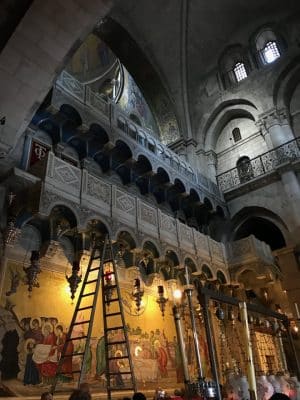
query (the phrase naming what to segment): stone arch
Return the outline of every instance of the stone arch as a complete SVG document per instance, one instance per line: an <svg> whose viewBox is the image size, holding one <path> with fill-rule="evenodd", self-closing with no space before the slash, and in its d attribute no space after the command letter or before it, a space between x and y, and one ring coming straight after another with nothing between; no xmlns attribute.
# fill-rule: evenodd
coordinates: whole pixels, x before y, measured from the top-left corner
<svg viewBox="0 0 300 400"><path fill-rule="evenodd" d="M156 240L148 238L145 238L142 243L142 246L143 250L149 251L152 254L154 258L159 258L161 253L161 249L159 244L158 244Z"/></svg>
<svg viewBox="0 0 300 400"><path fill-rule="evenodd" d="M39 129L48 134L51 138L51 140L52 144L57 143L60 141L60 128L58 124L52 119L50 114L45 118L42 117L39 121L39 113L37 113L37 118L36 125L37 125Z"/></svg>
<svg viewBox="0 0 300 400"><path fill-rule="evenodd" d="M225 102L218 107L214 111L207 121L204 127L204 133L203 138L205 151L214 150L216 146L218 138L223 128L231 121L238 118L244 118L249 119L255 122L258 118L258 113L257 109L254 104L246 100L239 99L233 102Z"/></svg>
<svg viewBox="0 0 300 400"><path fill-rule="evenodd" d="M203 264L202 264L201 268L201 272L205 275L207 279L212 279L214 277L212 269L205 263Z"/></svg>
<svg viewBox="0 0 300 400"><path fill-rule="evenodd" d="M119 250L120 251L121 251L122 256L121 256L124 263L125 267L129 267L133 265L135 263L134 250L138 247L137 242L138 244L137 238L133 231L129 229L126 227L123 227L119 228L115 235L115 236L117 243L116 242L117 250L117 255Z"/></svg>
<svg viewBox="0 0 300 400"><path fill-rule="evenodd" d="M220 269L219 268L216 272L216 279L222 284L227 284L229 281L227 274L222 270Z"/></svg>
<svg viewBox="0 0 300 400"><path fill-rule="evenodd" d="M221 206L217 205L216 207L216 211L217 215L221 217L221 218L225 218L225 212Z"/></svg>
<svg viewBox="0 0 300 400"><path fill-rule="evenodd" d="M82 119L79 112L71 105L69 104L62 104L60 107L59 112L66 120L71 121L72 121L75 127L80 127L78 126L82 125Z"/></svg>
<svg viewBox="0 0 300 400"><path fill-rule="evenodd" d="M261 234L256 232L256 222L257 224L257 230L260 225L267 227L272 230L273 234L278 234L278 240L285 246L287 242L287 234L288 228L278 215L276 215L273 211L260 207L245 207L232 217L233 228L231 238L233 240L237 240L252 234L260 240L264 241L272 247L275 246L271 240L270 235L264 235L262 231ZM247 235L247 231L249 234Z"/></svg>
<svg viewBox="0 0 300 400"><path fill-rule="evenodd" d="M175 266L179 266L180 264L180 258L178 254L174 249L170 248L166 248L165 253L165 258L167 259L169 258Z"/></svg>
<svg viewBox="0 0 300 400"><path fill-rule="evenodd" d="M150 171L153 171L153 167L151 162L149 159L149 157L143 153L140 153L140 152L135 156L136 160L135 164L134 169L136 165L138 167L140 167L136 164L141 164L141 168L143 165L142 171L143 169L143 173Z"/></svg>
<svg viewBox="0 0 300 400"><path fill-rule="evenodd" d="M110 156L111 160L111 169L115 170L115 172L119 175L121 179L123 184L127 184L131 182L131 174L130 167L128 164L132 159L132 151L129 145L125 143L125 142L121 140L117 140L115 143L115 147L111 150Z"/></svg>
<svg viewBox="0 0 300 400"><path fill-rule="evenodd" d="M165 250L164 261L162 267L161 266L160 271L163 276L165 280L176 279L178 274L178 268L180 264L180 261L178 255L174 249L168 248Z"/></svg>
<svg viewBox="0 0 300 400"><path fill-rule="evenodd" d="M105 217L95 213L96 214L90 214L85 220L82 225L86 230L90 230L89 229L96 224L96 227L102 235L108 234L110 238L113 238L113 233L112 229L111 224L108 218Z"/></svg>
<svg viewBox="0 0 300 400"><path fill-rule="evenodd" d="M295 89L297 85L300 81L300 56L297 56L287 65L282 69L274 84L273 94L273 98L274 106L278 109L289 109L292 96Z"/></svg>
<svg viewBox="0 0 300 400"><path fill-rule="evenodd" d="M117 241L120 241L126 243L129 249L132 250L138 247L138 242L137 238L135 234L132 230L127 227L120 227L117 231L114 236Z"/></svg>
<svg viewBox="0 0 300 400"><path fill-rule="evenodd" d="M109 142L109 136L107 132L100 124L96 123L91 123L88 130L86 134L88 137L88 154L91 152L89 151L93 152L93 146L98 147L96 148L102 147Z"/></svg>
<svg viewBox="0 0 300 400"><path fill-rule="evenodd" d="M189 282L190 284L193 280L193 276L192 273L195 272L197 272L197 263L194 257L190 256L191 255L187 254L184 256L183 263L184 261L184 266L187 266L189 274ZM185 268L181 269L180 269L178 273L178 278L181 283L181 284L185 285L187 284L185 272Z"/></svg>
<svg viewBox="0 0 300 400"><path fill-rule="evenodd" d="M213 209L213 204L211 200L206 197L205 196L203 202L208 211L212 211Z"/></svg>

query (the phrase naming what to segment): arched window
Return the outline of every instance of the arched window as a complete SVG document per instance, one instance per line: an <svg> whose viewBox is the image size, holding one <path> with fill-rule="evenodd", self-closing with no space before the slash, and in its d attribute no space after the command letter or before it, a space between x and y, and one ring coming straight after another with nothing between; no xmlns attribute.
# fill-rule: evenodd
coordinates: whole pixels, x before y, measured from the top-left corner
<svg viewBox="0 0 300 400"><path fill-rule="evenodd" d="M234 142L237 142L241 140L241 133L239 128L237 127L232 130L232 134Z"/></svg>
<svg viewBox="0 0 300 400"><path fill-rule="evenodd" d="M237 167L240 183L244 183L250 180L254 177L252 166L249 157L245 156L243 156L238 160L236 165Z"/></svg>
<svg viewBox="0 0 300 400"><path fill-rule="evenodd" d="M270 28L268 26L267 28L261 29L256 35L254 39L258 60L261 65L266 65L272 63L276 60L281 57L281 54L284 48L284 43L281 37Z"/></svg>
<svg viewBox="0 0 300 400"><path fill-rule="evenodd" d="M245 66L245 64L241 62L237 62L234 66L233 71L237 82L239 82L243 80L248 77L247 72Z"/></svg>
<svg viewBox="0 0 300 400"><path fill-rule="evenodd" d="M219 70L224 87L227 88L240 82L245 79L248 75L250 71L250 63L247 51L247 49L240 45L235 45L226 49L221 57L219 61Z"/></svg>
<svg viewBox="0 0 300 400"><path fill-rule="evenodd" d="M267 63L271 63L281 56L280 55L277 45L275 41L270 41L268 42L267 42L263 50L263 54L265 62Z"/></svg>

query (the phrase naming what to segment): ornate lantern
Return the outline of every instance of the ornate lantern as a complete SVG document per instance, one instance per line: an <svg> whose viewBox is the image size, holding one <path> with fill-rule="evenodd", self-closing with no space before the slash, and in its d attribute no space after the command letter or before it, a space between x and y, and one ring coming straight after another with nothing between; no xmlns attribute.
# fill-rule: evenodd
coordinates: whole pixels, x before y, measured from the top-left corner
<svg viewBox="0 0 300 400"><path fill-rule="evenodd" d="M8 245L13 245L17 240L20 234L20 230L16 225L16 218L12 216L10 216L9 218L8 216L7 226L5 232L5 244Z"/></svg>
<svg viewBox="0 0 300 400"><path fill-rule="evenodd" d="M135 278L134 280L134 284L132 296L133 296L136 305L137 311L138 312L139 312L141 307L142 298L144 294L144 292L141 287L141 283L139 278Z"/></svg>
<svg viewBox="0 0 300 400"><path fill-rule="evenodd" d="M66 279L68 282L70 287L71 295L71 299L74 300L77 289L82 279L82 275L79 275L80 267L80 262L76 260L76 262L74 259L72 269L72 274L69 276L66 275Z"/></svg>
<svg viewBox="0 0 300 400"><path fill-rule="evenodd" d="M26 275L25 280L25 282L28 286L28 292L32 292L33 287L40 287L37 276L41 271L39 264L39 257L40 259L39 251L33 251L32 250L31 255L30 262L31 262L30 266L26 268L24 266L23 269Z"/></svg>
<svg viewBox="0 0 300 400"><path fill-rule="evenodd" d="M165 308L167 301L168 303L168 298L165 298L164 295L164 287L161 285L159 285L158 288L158 297L156 301L158 304L161 311L163 318L165 314Z"/></svg>
<svg viewBox="0 0 300 400"><path fill-rule="evenodd" d="M104 273L104 280L105 292L105 296L107 303L108 307L110 305L110 301L112 298L114 287L115 287L113 281L113 273L110 268L110 264L108 264L108 266Z"/></svg>

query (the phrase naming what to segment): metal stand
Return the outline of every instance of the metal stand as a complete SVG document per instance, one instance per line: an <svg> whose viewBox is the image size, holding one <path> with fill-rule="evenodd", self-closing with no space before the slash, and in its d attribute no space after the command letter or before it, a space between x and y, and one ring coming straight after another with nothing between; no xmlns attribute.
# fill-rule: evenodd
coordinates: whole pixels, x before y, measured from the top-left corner
<svg viewBox="0 0 300 400"><path fill-rule="evenodd" d="M183 368L184 380L186 392L189 392L190 376L189 378L188 364L186 356L185 344L184 339L181 322L180 316L180 312L177 306L175 305L174 305L172 311L173 309L173 313L176 330L177 339L181 357Z"/></svg>

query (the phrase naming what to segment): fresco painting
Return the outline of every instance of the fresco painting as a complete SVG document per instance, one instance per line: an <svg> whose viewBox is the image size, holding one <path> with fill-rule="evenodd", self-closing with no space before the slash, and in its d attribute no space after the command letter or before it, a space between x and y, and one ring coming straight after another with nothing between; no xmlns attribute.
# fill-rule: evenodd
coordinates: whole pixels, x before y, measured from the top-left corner
<svg viewBox="0 0 300 400"><path fill-rule="evenodd" d="M74 311L74 305L70 297L64 275L44 270L40 277L40 288L36 288L29 298L26 285L20 281L16 291L11 289L12 270L16 274L21 268L18 263L12 262L7 267L6 281L3 290L5 294L0 310L0 373L7 393L11 392L23 396L39 393L41 387L48 388L54 380L68 330L68 325ZM144 294L143 305L138 313L134 311L135 304L130 296L130 292L126 286L122 291L126 324L133 364L137 382L140 388L154 388L158 385L167 387L183 383L183 374L180 354L176 337L171 308L167 308L163 318L153 294ZM77 324L73 332L74 337L83 337L83 339L70 342L67 347L67 354L75 354L64 361L59 378L59 385L71 389L74 385L72 370L84 369L85 378L96 390L105 391L106 384L105 371L106 365L102 318L96 318L85 365L82 365L82 357L76 355L84 350L87 325ZM187 318L183 321L189 366L191 376L196 375L195 359L193 351L191 330ZM111 369L116 372L115 379L116 386L126 385L126 376L117 373L128 369L123 360L112 360ZM206 343L203 334L203 328L200 323L199 336L204 367L208 359ZM122 344L111 345L111 356L126 355ZM120 330L110 332L109 341L122 341L124 333ZM102 316L102 308L100 302L95 315ZM86 320L86 315L80 314L77 322ZM50 311L56 309L55 304L60 304L55 314ZM33 315L27 314L30 309Z"/></svg>

